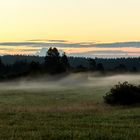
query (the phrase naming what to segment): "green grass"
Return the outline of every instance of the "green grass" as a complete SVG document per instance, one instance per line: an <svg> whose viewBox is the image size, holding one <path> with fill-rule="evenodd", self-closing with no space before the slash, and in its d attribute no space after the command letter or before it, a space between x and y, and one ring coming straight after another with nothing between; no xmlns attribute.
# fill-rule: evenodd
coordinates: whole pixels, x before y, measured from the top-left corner
<svg viewBox="0 0 140 140"><path fill-rule="evenodd" d="M14 89L0 90L0 140L140 140L140 110L139 106L131 107L121 107L123 106L116 107L112 107L108 106L103 103L103 95L108 91L110 87L80 87L78 88L64 88L63 90L59 89L47 89L49 90L41 89L34 90L30 89L26 90Z"/></svg>

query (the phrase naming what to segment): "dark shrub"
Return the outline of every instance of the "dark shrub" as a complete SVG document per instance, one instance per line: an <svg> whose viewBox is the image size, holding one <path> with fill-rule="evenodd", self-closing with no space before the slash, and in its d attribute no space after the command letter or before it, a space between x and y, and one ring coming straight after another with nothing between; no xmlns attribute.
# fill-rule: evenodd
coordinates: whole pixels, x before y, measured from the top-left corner
<svg viewBox="0 0 140 140"><path fill-rule="evenodd" d="M129 82L125 82L123 83L119 83L119 84L114 86L110 91L110 92L107 93L105 97L104 95L104 99L106 103L113 105L128 105L140 103L140 85L138 86L133 85L128 83Z"/></svg>

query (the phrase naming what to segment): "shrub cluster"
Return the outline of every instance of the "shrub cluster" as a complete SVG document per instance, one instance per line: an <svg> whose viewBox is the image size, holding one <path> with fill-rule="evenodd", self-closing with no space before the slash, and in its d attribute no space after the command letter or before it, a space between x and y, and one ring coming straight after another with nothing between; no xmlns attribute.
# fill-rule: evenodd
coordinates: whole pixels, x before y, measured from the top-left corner
<svg viewBox="0 0 140 140"><path fill-rule="evenodd" d="M119 83L119 84L114 86L104 97L104 99L107 104L114 105L130 105L140 103L140 85L138 86L127 83L129 82L125 82L123 83Z"/></svg>

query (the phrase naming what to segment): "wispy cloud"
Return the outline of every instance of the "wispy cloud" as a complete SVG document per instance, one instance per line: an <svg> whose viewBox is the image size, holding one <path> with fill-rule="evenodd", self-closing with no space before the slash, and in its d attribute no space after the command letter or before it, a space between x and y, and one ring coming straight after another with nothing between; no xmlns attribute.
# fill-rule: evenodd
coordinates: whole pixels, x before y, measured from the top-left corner
<svg viewBox="0 0 140 140"><path fill-rule="evenodd" d="M125 42L109 43L100 43L90 42L86 42L72 43L65 40L46 40L48 41L41 40L43 41L39 40L31 40L33 41L29 40L31 41L19 42L0 42L0 46L13 46L18 47L22 46L39 47L56 47L60 48L67 47L82 48L89 47L106 48L116 48L129 47L140 48L140 42Z"/></svg>
<svg viewBox="0 0 140 140"><path fill-rule="evenodd" d="M31 41L36 42L58 42L56 43L61 42L69 42L66 40L53 40L41 39L35 39L31 40L26 40L30 42L30 41L33 42Z"/></svg>
<svg viewBox="0 0 140 140"><path fill-rule="evenodd" d="M131 47L140 48L140 42L118 42L114 43L106 43L100 44L96 44L96 47L100 47L107 48L105 47L110 48L114 48L127 47Z"/></svg>
<svg viewBox="0 0 140 140"><path fill-rule="evenodd" d="M12 52L12 54L17 52L23 54L32 54L44 56L49 47L55 47L59 49L59 50L66 51L67 54L68 52L68 55L93 57L100 56L140 56L140 42L122 42L108 43L104 43L86 42L79 42L75 43L65 40L47 40L35 39L37 40L32 40L20 42L0 42L0 54L3 54Z"/></svg>

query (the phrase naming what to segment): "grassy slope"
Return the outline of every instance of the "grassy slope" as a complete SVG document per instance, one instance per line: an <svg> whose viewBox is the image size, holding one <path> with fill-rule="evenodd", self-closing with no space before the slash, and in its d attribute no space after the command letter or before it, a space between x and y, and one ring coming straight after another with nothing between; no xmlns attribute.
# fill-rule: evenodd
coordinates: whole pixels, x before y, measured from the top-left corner
<svg viewBox="0 0 140 140"><path fill-rule="evenodd" d="M0 93L0 139L17 140L66 140L72 139L77 140L89 140L87 139L96 140L140 140L140 107L111 107L104 104L102 97L109 88L102 87L96 88L81 88L58 90L20 90L1 90Z"/></svg>

